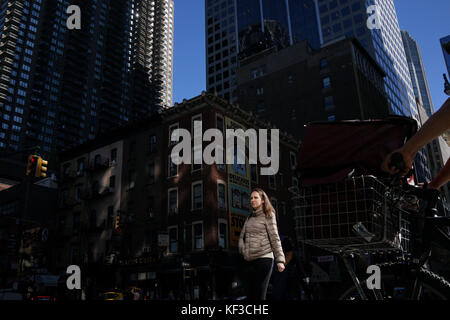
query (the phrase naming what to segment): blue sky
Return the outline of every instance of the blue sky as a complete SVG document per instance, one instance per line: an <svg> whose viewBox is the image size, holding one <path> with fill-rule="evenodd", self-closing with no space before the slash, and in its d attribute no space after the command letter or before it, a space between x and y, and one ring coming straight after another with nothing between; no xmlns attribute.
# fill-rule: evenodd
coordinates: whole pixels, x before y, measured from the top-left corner
<svg viewBox="0 0 450 320"><path fill-rule="evenodd" d="M418 43L420 48L435 110L441 106L447 97L443 92L443 80L442 73L447 72L440 44L439 39L450 34L450 0L434 0L430 1L416 0L394 0L401 31L406 29ZM189 99L196 96L206 89L205 52L205 35L204 0L175 0L174 51L174 69L173 102L180 102L184 99Z"/></svg>

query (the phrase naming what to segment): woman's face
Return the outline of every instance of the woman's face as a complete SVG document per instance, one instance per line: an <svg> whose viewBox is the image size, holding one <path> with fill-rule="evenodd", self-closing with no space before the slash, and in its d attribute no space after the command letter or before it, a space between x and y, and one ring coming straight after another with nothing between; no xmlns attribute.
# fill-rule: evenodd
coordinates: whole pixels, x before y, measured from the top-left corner
<svg viewBox="0 0 450 320"><path fill-rule="evenodd" d="M259 209L264 201L262 200L259 193L255 191L251 193L251 195L250 199L251 205L253 209Z"/></svg>

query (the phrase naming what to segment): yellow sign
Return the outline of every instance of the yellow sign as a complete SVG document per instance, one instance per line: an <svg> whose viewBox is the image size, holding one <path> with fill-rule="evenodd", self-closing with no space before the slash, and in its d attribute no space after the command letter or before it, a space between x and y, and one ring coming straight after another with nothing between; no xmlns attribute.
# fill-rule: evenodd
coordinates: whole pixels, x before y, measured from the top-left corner
<svg viewBox="0 0 450 320"><path fill-rule="evenodd" d="M239 236L244 223L250 212L250 168L247 155L245 155L245 164L237 164L237 148L235 148L234 163L227 165L228 179L229 224L230 240L230 246L238 246ZM241 124L227 117L225 119L226 129L241 129L246 132L246 128ZM245 145L248 150L248 141L246 140Z"/></svg>

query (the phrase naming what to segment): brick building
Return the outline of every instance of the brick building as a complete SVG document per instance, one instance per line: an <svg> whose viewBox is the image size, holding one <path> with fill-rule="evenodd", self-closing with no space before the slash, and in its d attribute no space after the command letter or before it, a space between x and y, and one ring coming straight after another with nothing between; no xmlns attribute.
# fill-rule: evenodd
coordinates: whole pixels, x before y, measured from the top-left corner
<svg viewBox="0 0 450 320"><path fill-rule="evenodd" d="M170 156L172 149L177 143L169 140L169 133L176 128L184 128L192 133L192 125L195 120L201 120L203 132L211 128L218 128L223 132L228 128L272 129L266 122L212 94L203 93L174 107L162 110L132 126L124 127L66 152L61 155L61 172L64 180L61 189L59 221L62 239L59 256L64 258L60 263L61 268L75 262L83 264L88 268L87 292L95 295L93 288L98 290L134 286L144 289L144 293L153 292L162 299L171 289L177 294L183 291L191 298L209 298L229 296L232 282L239 278L242 259L237 252L237 240L243 223L250 209L249 200L251 188L258 186L265 189L278 213L280 235L294 237L293 222L288 188L297 183L293 173L298 142L282 131L279 136L279 169L277 175L265 176L259 174L260 165L206 164L186 164L174 165ZM203 148L210 144L203 141Z"/></svg>

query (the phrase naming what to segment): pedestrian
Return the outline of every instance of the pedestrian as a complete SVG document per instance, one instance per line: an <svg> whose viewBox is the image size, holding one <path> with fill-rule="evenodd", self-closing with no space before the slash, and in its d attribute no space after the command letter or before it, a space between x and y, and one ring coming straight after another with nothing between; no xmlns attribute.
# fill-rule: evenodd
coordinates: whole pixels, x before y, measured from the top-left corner
<svg viewBox="0 0 450 320"><path fill-rule="evenodd" d="M133 294L133 300L140 300L140 294L138 289L134 288L132 292Z"/></svg>
<svg viewBox="0 0 450 320"><path fill-rule="evenodd" d="M276 213L265 192L260 187L252 190L250 200L251 208L251 213L245 222L241 231L239 241L239 252L244 256L247 282L247 300L265 300L273 265L275 259L278 271L281 272L285 269L285 258L278 233L276 217Z"/></svg>

